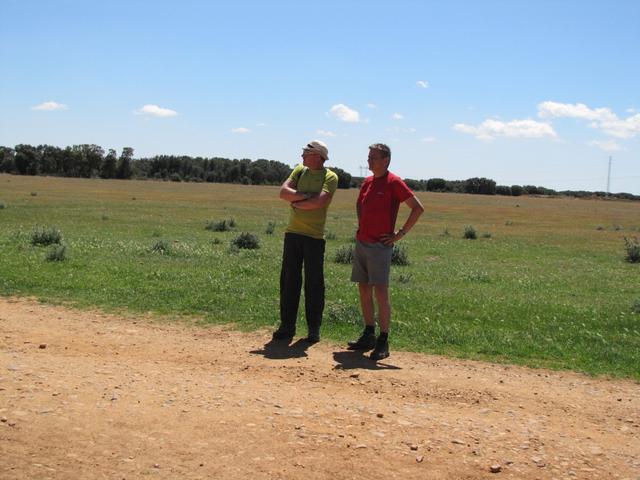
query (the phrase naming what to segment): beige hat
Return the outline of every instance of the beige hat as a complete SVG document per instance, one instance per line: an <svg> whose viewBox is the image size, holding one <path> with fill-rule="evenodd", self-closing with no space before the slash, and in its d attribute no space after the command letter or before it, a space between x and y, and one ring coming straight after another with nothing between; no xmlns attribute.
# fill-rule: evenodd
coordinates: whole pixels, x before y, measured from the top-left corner
<svg viewBox="0 0 640 480"><path fill-rule="evenodd" d="M324 142L317 140L313 140L304 147L303 146L303 151L309 151L320 154L324 160L328 160L328 150L327 146Z"/></svg>

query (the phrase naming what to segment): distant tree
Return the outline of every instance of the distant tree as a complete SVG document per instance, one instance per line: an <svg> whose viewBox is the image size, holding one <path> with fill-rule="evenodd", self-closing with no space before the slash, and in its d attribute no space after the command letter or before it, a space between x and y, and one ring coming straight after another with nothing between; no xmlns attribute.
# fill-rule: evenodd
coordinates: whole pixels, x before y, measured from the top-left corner
<svg viewBox="0 0 640 480"><path fill-rule="evenodd" d="M466 180L464 190L465 188L465 193L480 194L491 195L495 195L496 191L496 182L490 179L474 177Z"/></svg>
<svg viewBox="0 0 640 480"><path fill-rule="evenodd" d="M130 147L124 147L119 159L117 168L116 177L119 179L127 179L131 178L132 174L131 162L134 154L134 149Z"/></svg>
<svg viewBox="0 0 640 480"><path fill-rule="evenodd" d="M118 162L116 150L110 148L108 154L104 158L100 170L100 177L106 179L116 178L117 168L117 162Z"/></svg>
<svg viewBox="0 0 640 480"><path fill-rule="evenodd" d="M512 195L512 191L511 187L502 185L498 185L497 187L496 185L496 194L501 195L510 196Z"/></svg>
<svg viewBox="0 0 640 480"><path fill-rule="evenodd" d="M37 175L39 172L39 157L37 149L30 145L20 144L15 146L15 153L14 160L16 168L19 174L26 175Z"/></svg>
<svg viewBox="0 0 640 480"><path fill-rule="evenodd" d="M446 191L446 182L444 179L440 178L432 178L427 181L427 191L433 191L442 192Z"/></svg>
<svg viewBox="0 0 640 480"><path fill-rule="evenodd" d="M518 185L512 185L511 188L511 192L512 196L521 196L524 192L524 190L522 186Z"/></svg>
<svg viewBox="0 0 640 480"><path fill-rule="evenodd" d="M16 173L16 168L14 159L15 153L14 149L8 147L0 146L0 172L11 173Z"/></svg>
<svg viewBox="0 0 640 480"><path fill-rule="evenodd" d="M333 166L330 168L338 177L338 184L337 188L346 189L350 188L351 182L351 175L338 167Z"/></svg>

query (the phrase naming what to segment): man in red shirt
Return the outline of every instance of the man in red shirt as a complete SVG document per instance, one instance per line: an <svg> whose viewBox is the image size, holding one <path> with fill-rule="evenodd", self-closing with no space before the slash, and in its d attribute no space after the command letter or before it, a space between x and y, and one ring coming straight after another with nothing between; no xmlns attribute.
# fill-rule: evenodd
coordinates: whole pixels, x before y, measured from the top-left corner
<svg viewBox="0 0 640 480"><path fill-rule="evenodd" d="M368 165L373 175L365 179L361 187L356 206L359 224L354 255L351 280L358 283L361 307L365 325L364 331L359 339L348 344L350 350L373 350L370 356L373 360L380 360L389 356L388 337L391 312L388 287L393 244L401 239L410 231L424 211L423 206L402 179L388 170L391 156L390 148L386 145L377 143L369 147ZM405 203L410 209L410 213L402 228L395 230L395 225L400 203ZM375 338L374 295L378 308L378 316L380 335Z"/></svg>

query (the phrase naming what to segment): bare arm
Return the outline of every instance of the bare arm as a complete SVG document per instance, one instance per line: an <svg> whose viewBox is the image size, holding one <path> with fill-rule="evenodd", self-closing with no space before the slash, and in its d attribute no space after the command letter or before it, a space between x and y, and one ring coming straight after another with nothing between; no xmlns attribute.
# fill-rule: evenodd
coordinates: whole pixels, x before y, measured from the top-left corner
<svg viewBox="0 0 640 480"><path fill-rule="evenodd" d="M295 202L307 199L311 195L299 192L296 190L297 184L293 179L289 178L281 185L279 196L282 199L289 202Z"/></svg>
<svg viewBox="0 0 640 480"><path fill-rule="evenodd" d="M391 245L405 236L415 224L424 211L424 207L416 196L412 196L404 202L411 210L408 218L402 228L391 234L382 235L382 242L387 245Z"/></svg>
<svg viewBox="0 0 640 480"><path fill-rule="evenodd" d="M309 194L308 198L301 200L292 202L292 207L303 210L310 210L319 209L329 204L332 198L332 194L323 191L318 194Z"/></svg>

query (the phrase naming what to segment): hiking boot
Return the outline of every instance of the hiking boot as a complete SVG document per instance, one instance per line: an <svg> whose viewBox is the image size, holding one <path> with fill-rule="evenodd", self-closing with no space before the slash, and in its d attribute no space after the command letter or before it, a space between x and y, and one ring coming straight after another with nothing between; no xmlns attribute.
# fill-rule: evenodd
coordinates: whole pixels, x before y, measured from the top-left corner
<svg viewBox="0 0 640 480"><path fill-rule="evenodd" d="M307 337L303 338L306 343L313 344L318 343L320 340L320 335L316 333L309 333Z"/></svg>
<svg viewBox="0 0 640 480"><path fill-rule="evenodd" d="M375 347L376 342L376 338L374 333L363 332L361 336L355 341L348 341L348 350L363 350L365 351L370 350Z"/></svg>
<svg viewBox="0 0 640 480"><path fill-rule="evenodd" d="M378 337L373 352L371 352L370 357L372 360L377 361L389 357L389 351L388 340Z"/></svg>

